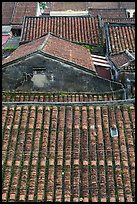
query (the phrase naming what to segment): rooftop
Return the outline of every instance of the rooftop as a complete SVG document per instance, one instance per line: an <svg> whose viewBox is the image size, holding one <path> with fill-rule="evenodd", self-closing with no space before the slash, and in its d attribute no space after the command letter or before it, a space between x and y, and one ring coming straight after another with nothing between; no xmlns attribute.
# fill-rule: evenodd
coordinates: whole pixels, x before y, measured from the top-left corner
<svg viewBox="0 0 137 204"><path fill-rule="evenodd" d="M41 16L39 17L25 17L24 20L22 31L21 39L21 43L23 42L30 41L36 38L40 37L48 32L54 33L56 35L60 37L62 37L70 41L77 42L79 42L91 44L102 44L102 35L100 31L99 25L99 21L98 17L82 17L84 16L78 17L71 17L66 17L45 16Z"/></svg>
<svg viewBox="0 0 137 204"><path fill-rule="evenodd" d="M135 1L127 2L123 2L125 1L121 2L120 3L120 8L133 9L135 9Z"/></svg>
<svg viewBox="0 0 137 204"><path fill-rule="evenodd" d="M6 48L17 49L19 46L20 37L11 37L9 38L8 39L4 44L3 47L5 50Z"/></svg>
<svg viewBox="0 0 137 204"><path fill-rule="evenodd" d="M86 2L48 2L47 4L46 2L47 8L45 8L45 11L49 10L52 11L65 11L69 10L78 11L85 11L86 9Z"/></svg>
<svg viewBox="0 0 137 204"><path fill-rule="evenodd" d="M121 68L126 67L131 64L131 62L135 61L134 55L133 57L132 54L131 54L126 50L122 52L117 54L112 54L114 55L109 56L109 58L113 63L117 69L123 69Z"/></svg>
<svg viewBox="0 0 137 204"><path fill-rule="evenodd" d="M89 14L92 16L96 16L99 15L103 18L126 18L127 16L126 9L102 9L104 8L100 9L94 9L90 8L89 10Z"/></svg>
<svg viewBox="0 0 137 204"><path fill-rule="evenodd" d="M31 42L24 44L20 45L9 57L4 59L3 62L3 64L13 61L26 56L37 51L40 51L44 53L50 54L50 55L65 59L65 60L70 61L76 64L86 67L86 68L95 72L96 72L95 67L92 61L92 58L90 54L90 51L82 46L75 44L63 39L56 36L50 33L48 33L48 34L40 38L36 39ZM82 57L78 57L80 56L80 53Z"/></svg>
<svg viewBox="0 0 137 204"><path fill-rule="evenodd" d="M87 2L89 8L96 9L118 9L119 7L119 3L121 2Z"/></svg>
<svg viewBox="0 0 137 204"><path fill-rule="evenodd" d="M46 7L45 12L48 11L65 11L69 10L78 11L84 11L89 9L87 8L98 9L119 9L123 8L130 9L135 9L135 2L46 2L47 8Z"/></svg>
<svg viewBox="0 0 137 204"><path fill-rule="evenodd" d="M23 20L24 16L28 16L27 15L31 16L35 16L36 15L37 3L39 2L2 2L2 25L11 25L13 24L22 25Z"/></svg>
<svg viewBox="0 0 137 204"><path fill-rule="evenodd" d="M35 201L37 202L58 201L62 202L65 201L104 202L135 202L135 111L135 107L131 104L122 104L124 105L106 106L95 106L91 105L77 106L44 106L38 105L26 106L3 106L2 109L2 161L2 175L3 179L2 188L2 200L7 202L10 201L17 202L21 201L28 202ZM118 136L114 137L111 136L111 129L115 127L118 132Z"/></svg>
<svg viewBox="0 0 137 204"><path fill-rule="evenodd" d="M135 52L135 23L124 23L118 22L120 23L113 22L115 23L110 22L106 22L108 23L105 23L105 30L106 40L107 52L108 54L113 53L118 53L123 51L127 49L129 51L132 53L133 52Z"/></svg>
<svg viewBox="0 0 137 204"><path fill-rule="evenodd" d="M102 28L104 26L104 22L115 22L120 23L118 22L125 23L135 23L135 18L118 18L120 17L114 18L107 18L109 17L105 18L102 17L101 20Z"/></svg>

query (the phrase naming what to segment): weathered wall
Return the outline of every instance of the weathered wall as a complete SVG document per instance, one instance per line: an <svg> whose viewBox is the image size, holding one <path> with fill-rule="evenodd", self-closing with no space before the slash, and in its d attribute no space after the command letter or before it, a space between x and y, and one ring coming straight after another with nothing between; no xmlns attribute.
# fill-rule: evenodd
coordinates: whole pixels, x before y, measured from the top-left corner
<svg viewBox="0 0 137 204"><path fill-rule="evenodd" d="M8 66L3 69L3 81L2 79L3 90L13 90L18 89L16 90L35 91L71 91L69 92L78 91L102 92L111 91L110 84L110 82L101 78L99 78L87 72L81 70L70 65L51 59L40 54L36 54L32 56L27 58ZM44 68L43 75L39 74L33 76L33 68ZM120 85L111 83L111 86L112 84L114 90L117 89L121 89ZM24 73L30 74L32 78L28 78L26 82L25 80L25 75Z"/></svg>

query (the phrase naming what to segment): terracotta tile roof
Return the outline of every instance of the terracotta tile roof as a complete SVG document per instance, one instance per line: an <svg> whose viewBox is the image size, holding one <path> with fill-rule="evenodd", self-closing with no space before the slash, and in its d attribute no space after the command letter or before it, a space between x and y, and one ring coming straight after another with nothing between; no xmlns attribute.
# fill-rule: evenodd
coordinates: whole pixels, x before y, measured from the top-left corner
<svg viewBox="0 0 137 204"><path fill-rule="evenodd" d="M124 9L122 8L127 9L135 9L135 2L46 2L47 8L45 9L45 13L48 9L48 11L65 11L69 10L78 11L84 11L89 9L87 8L96 9Z"/></svg>
<svg viewBox="0 0 137 204"><path fill-rule="evenodd" d="M130 1L132 2L120 2L120 8L133 9L135 9L135 0L134 2Z"/></svg>
<svg viewBox="0 0 137 204"><path fill-rule="evenodd" d="M93 44L101 44L102 42L101 38L102 38L100 31L98 18L96 17L54 17L49 16L47 17L41 16L39 17L25 17L22 31L21 42L29 41L34 39L40 37L48 32L50 32L58 36L74 42L81 42Z"/></svg>
<svg viewBox="0 0 137 204"><path fill-rule="evenodd" d="M21 25L23 21L23 17L28 15L30 16L34 16L36 15L37 3L39 2L2 2L2 24L4 25L15 24L19 25L19 24Z"/></svg>
<svg viewBox="0 0 137 204"><path fill-rule="evenodd" d="M115 22L120 23L118 22L125 23L135 23L135 18L101 18L102 27L103 25L104 27L104 22Z"/></svg>
<svg viewBox="0 0 137 204"><path fill-rule="evenodd" d="M129 55L131 54L125 51L117 54L110 55L109 58L113 63L117 69L120 69L124 67L122 66L128 66L131 62L135 60L135 58L131 55Z"/></svg>
<svg viewBox="0 0 137 204"><path fill-rule="evenodd" d="M37 51L39 47L43 44L46 39L47 36L45 36L43 37L38 39L33 42L33 41L31 42L20 46L13 52L11 54L8 58L6 58L1 62L4 64L8 62L10 62L14 60L18 59L22 57Z"/></svg>
<svg viewBox="0 0 137 204"><path fill-rule="evenodd" d="M12 16L15 4L15 2L2 2L2 25L10 25L11 23Z"/></svg>
<svg viewBox="0 0 137 204"><path fill-rule="evenodd" d="M103 18L126 18L127 16L126 10L124 9L91 9L93 8L89 9L89 13L91 16L95 16L99 15Z"/></svg>
<svg viewBox="0 0 137 204"><path fill-rule="evenodd" d="M96 71L98 75L99 76L105 79L111 80L111 76L110 69L103 67L99 65L95 65Z"/></svg>
<svg viewBox="0 0 137 204"><path fill-rule="evenodd" d="M79 102L86 101L84 102L93 101L106 101L117 100L121 100L124 92L123 93L123 89L120 90L111 92L107 92L102 94L100 93L82 92L72 92L74 93L69 92L65 92L61 93L57 92L54 93L50 92L45 93L35 92L31 93L31 94L27 92L4 92L3 90L2 95L2 101L5 102L16 102L14 101L20 102L27 101L46 102Z"/></svg>
<svg viewBox="0 0 137 204"><path fill-rule="evenodd" d="M65 11L69 10L78 11L85 11L86 9L86 2L48 2L48 5L46 2L47 7L48 8L44 10L47 11L45 10L50 9L50 11Z"/></svg>
<svg viewBox="0 0 137 204"><path fill-rule="evenodd" d="M62 202L69 201L76 201L101 202L105 201L110 202L135 202L135 114L135 107L132 105L106 106L68 106L64 107L50 106L3 106L2 109L2 139L2 175L3 179L2 186L2 201L10 201L17 202L22 201L26 202L35 201L35 202L58 201ZM116 125L118 132L118 137L111 137L110 129Z"/></svg>
<svg viewBox="0 0 137 204"><path fill-rule="evenodd" d="M105 23L105 32L107 44L106 43L107 48L107 52L110 53L118 53L122 51L127 49L127 50L131 52L135 52L135 24L133 23Z"/></svg>
<svg viewBox="0 0 137 204"><path fill-rule="evenodd" d="M36 39L31 42L24 44L23 44L12 53L9 58L3 60L3 64L10 62L14 60L22 57L32 53L38 50L40 50L45 53L61 58L66 59L64 60L70 61L76 64L86 67L86 68L95 72L96 72L95 67L92 61L91 55L89 50L82 46L72 43L71 42L60 38L49 33L49 34L46 35L40 38Z"/></svg>
<svg viewBox="0 0 137 204"><path fill-rule="evenodd" d="M34 16L36 15L37 7L37 3L39 2L16 2L16 7L14 13L13 11L12 24L22 24L24 16Z"/></svg>
<svg viewBox="0 0 137 204"><path fill-rule="evenodd" d="M118 9L119 7L119 2L87 2L87 6L88 8L97 9Z"/></svg>

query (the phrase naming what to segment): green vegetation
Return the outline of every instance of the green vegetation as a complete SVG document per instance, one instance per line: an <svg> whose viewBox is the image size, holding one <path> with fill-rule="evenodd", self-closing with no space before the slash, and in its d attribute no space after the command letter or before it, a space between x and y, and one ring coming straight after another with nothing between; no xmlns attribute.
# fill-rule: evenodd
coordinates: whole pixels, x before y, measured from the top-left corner
<svg viewBox="0 0 137 204"><path fill-rule="evenodd" d="M81 45L84 47L90 50L91 53L94 49L91 45L90 45Z"/></svg>
<svg viewBox="0 0 137 204"><path fill-rule="evenodd" d="M13 51L17 48L11 47L13 46L9 46L4 48L3 47L3 51Z"/></svg>
<svg viewBox="0 0 137 204"><path fill-rule="evenodd" d="M46 2L40 2L39 5L40 5L40 9L43 9L43 11L46 7Z"/></svg>
<svg viewBox="0 0 137 204"><path fill-rule="evenodd" d="M82 46L88 49L89 49L89 51L93 54L100 53L98 54L104 56L105 54L105 49L106 51L105 46L105 44L101 45L96 45L84 44L77 42L74 43Z"/></svg>

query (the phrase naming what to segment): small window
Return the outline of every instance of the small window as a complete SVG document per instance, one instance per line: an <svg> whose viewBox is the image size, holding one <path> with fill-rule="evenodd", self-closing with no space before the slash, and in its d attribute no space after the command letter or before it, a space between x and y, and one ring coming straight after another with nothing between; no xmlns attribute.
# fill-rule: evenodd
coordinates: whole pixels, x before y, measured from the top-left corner
<svg viewBox="0 0 137 204"><path fill-rule="evenodd" d="M135 11L133 14L133 18L135 18Z"/></svg>
<svg viewBox="0 0 137 204"><path fill-rule="evenodd" d="M118 137L118 131L115 125L114 126L110 128L111 137Z"/></svg>
<svg viewBox="0 0 137 204"><path fill-rule="evenodd" d="M22 36L21 35L21 29L12 29L12 32L13 36L18 37Z"/></svg>

